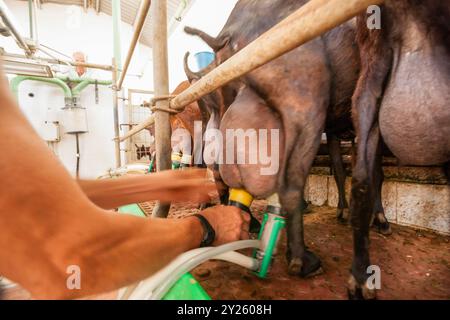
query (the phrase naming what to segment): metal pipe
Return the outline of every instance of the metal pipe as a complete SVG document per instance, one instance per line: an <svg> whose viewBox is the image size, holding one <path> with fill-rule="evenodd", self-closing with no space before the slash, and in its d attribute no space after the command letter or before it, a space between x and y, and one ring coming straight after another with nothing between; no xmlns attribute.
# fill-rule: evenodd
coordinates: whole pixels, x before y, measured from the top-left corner
<svg viewBox="0 0 450 320"><path fill-rule="evenodd" d="M120 33L121 13L121 9L120 0L112 0L112 7L113 29L113 43L114 51L115 67L116 71L121 69L122 65L121 52L121 40ZM120 76L120 71L117 75L118 79ZM115 81L115 85L117 84Z"/></svg>
<svg viewBox="0 0 450 320"><path fill-rule="evenodd" d="M23 38L14 24L12 18L11 19L12 16L9 10L3 1L0 1L0 16L2 19L5 25L11 32L14 38L20 47L25 50L27 56L31 56L33 54L31 50Z"/></svg>
<svg viewBox="0 0 450 320"><path fill-rule="evenodd" d="M370 5L382 4L385 0L312 0L290 15L282 21L259 37L205 76L175 97L169 104L172 109L181 110L185 106L195 101L234 80L273 60L320 35L330 30L355 16L366 9ZM121 140L127 139L155 121L149 117L143 123L127 133Z"/></svg>
<svg viewBox="0 0 450 320"><path fill-rule="evenodd" d="M130 93L143 94L153 95L154 93L154 91L145 90L139 89L130 89L126 90Z"/></svg>
<svg viewBox="0 0 450 320"><path fill-rule="evenodd" d="M114 68L112 73L112 77L114 85L113 90L113 106L114 128L114 134L116 137L120 134L119 130L119 110L118 112L119 107L118 94L117 88L115 84L117 83L117 69L116 65L115 58L113 58L113 62L112 64ZM117 168L121 167L120 143L120 141L116 140L115 140L115 158L116 166Z"/></svg>
<svg viewBox="0 0 450 320"><path fill-rule="evenodd" d="M33 7L33 0L28 0L28 4L29 18L29 28L30 38L33 39L34 37L33 29L34 25L33 20L33 11L32 13Z"/></svg>
<svg viewBox="0 0 450 320"><path fill-rule="evenodd" d="M181 0L179 5L177 9L173 18L177 21L181 21L181 16L183 12L187 7L188 3L188 0Z"/></svg>
<svg viewBox="0 0 450 320"><path fill-rule="evenodd" d="M37 51L38 50L45 54L51 58L53 59L57 59L56 57L47 51L42 48L43 47L39 45L39 47L37 47Z"/></svg>
<svg viewBox="0 0 450 320"><path fill-rule="evenodd" d="M81 79L82 81L77 84L72 90L72 95L75 97L79 96L82 90L83 90L88 86L92 84L103 85L111 85L112 83L112 81L107 81L109 80L103 81L104 80L86 79Z"/></svg>
<svg viewBox="0 0 450 320"><path fill-rule="evenodd" d="M132 126L131 127L132 117L132 112L133 104L132 102L133 94L144 94L153 95L154 93L155 92L146 90L138 89L129 89L127 90L128 94L128 121L130 124L129 130L131 130ZM132 150L132 142L131 140L127 140L126 148L127 152Z"/></svg>
<svg viewBox="0 0 450 320"><path fill-rule="evenodd" d="M52 61L56 61L53 63L60 64L67 64L67 63L73 66L77 66L84 67L92 69L99 69L107 71L112 71L113 69L113 67L109 65L105 65L89 63L74 62L70 61L60 60L55 60L47 59L49 63L52 63Z"/></svg>
<svg viewBox="0 0 450 320"><path fill-rule="evenodd" d="M181 0L179 5L178 6L176 11L169 24L169 31L170 33L173 29L176 23L177 23L181 22L182 16L182 15L187 8L188 4L189 4L189 0Z"/></svg>
<svg viewBox="0 0 450 320"><path fill-rule="evenodd" d="M65 54L55 49L50 47L51 46L47 46L41 43L39 43L39 47L43 47L58 54L59 55L63 56L69 59L72 59L72 57ZM57 59L59 58L55 58L53 59Z"/></svg>
<svg viewBox="0 0 450 320"><path fill-rule="evenodd" d="M44 61L51 64L67 65L78 66L84 67L92 69L99 69L107 71L112 71L113 67L109 65L96 64L90 63L85 63L69 61L65 60L55 59L51 59L39 57L34 57L33 59L37 61ZM26 56L18 54L6 53L1 55L5 57L28 58Z"/></svg>
<svg viewBox="0 0 450 320"><path fill-rule="evenodd" d="M32 39L36 42L38 42L38 30L37 13L37 0L33 0L33 20L33 28L34 32L33 33L34 37Z"/></svg>
<svg viewBox="0 0 450 320"><path fill-rule="evenodd" d="M115 138L116 141L122 142L129 138L130 137L143 130L150 126L154 125L155 123L155 117L156 116L152 115L146 121L139 124L135 126L123 136L121 137L117 136L115 136L120 138Z"/></svg>
<svg viewBox="0 0 450 320"><path fill-rule="evenodd" d="M142 33L145 22L150 8L151 0L142 0L138 11L134 25L134 30L133 35L124 64L122 70L122 71L117 87L119 91L122 87L127 71L133 57L134 51Z"/></svg>
<svg viewBox="0 0 450 320"><path fill-rule="evenodd" d="M153 30L153 71L155 96L167 96L169 92L168 65L167 44L167 0L154 0L152 6ZM155 137L156 157L157 171L169 170L171 167L171 129L168 112L155 111ZM158 202L153 211L152 217L166 217L170 208L170 203L166 204ZM161 100L156 102L156 107L161 108L168 108L170 103L166 100Z"/></svg>

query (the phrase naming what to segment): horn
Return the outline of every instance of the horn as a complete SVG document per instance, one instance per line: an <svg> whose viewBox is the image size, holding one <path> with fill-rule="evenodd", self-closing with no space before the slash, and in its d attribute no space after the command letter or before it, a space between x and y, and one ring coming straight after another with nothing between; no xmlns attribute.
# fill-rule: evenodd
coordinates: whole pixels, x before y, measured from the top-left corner
<svg viewBox="0 0 450 320"><path fill-rule="evenodd" d="M190 82L192 82L192 80L198 80L203 76L202 72L195 72L190 69L188 63L188 58L190 54L191 53L187 52L186 53L184 57L184 70L187 77Z"/></svg>
<svg viewBox="0 0 450 320"><path fill-rule="evenodd" d="M203 41L215 51L219 51L221 49L225 46L229 39L228 37L220 37L216 38L212 37L204 32L200 30L186 26L183 30L188 34L200 37Z"/></svg>

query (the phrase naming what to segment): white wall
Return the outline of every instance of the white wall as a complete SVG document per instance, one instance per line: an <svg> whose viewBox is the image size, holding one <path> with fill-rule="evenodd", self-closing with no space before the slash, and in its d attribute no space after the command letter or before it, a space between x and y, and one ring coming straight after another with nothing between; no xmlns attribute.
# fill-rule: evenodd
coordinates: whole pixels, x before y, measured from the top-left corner
<svg viewBox="0 0 450 320"><path fill-rule="evenodd" d="M203 51L211 51L213 50L197 37L195 37L185 34L183 30L185 26L195 27L215 37L221 30L226 22L231 11L238 0L223 0L219 1L205 0L196 0L174 32L171 36L169 42L169 61L170 89L174 90L178 84L186 79L183 67L183 57L187 51L191 51L190 61L190 65L193 70L196 70L196 64L193 55L198 52Z"/></svg>
<svg viewBox="0 0 450 320"><path fill-rule="evenodd" d="M58 50L69 56L76 51L82 51L87 54L89 63L111 64L113 52L112 18L102 13L98 15L91 9L86 13L79 6L64 6L45 2L37 13L39 42ZM81 94L81 104L88 109L89 132L80 136L81 159L80 172L82 178L94 178L114 166L113 122L111 90L107 87L99 87L100 101L96 106L94 95L94 86L89 86ZM183 68L183 57L186 51L191 51L191 68L196 69L193 54L200 51L212 51L209 47L196 37L186 35L182 29L187 25L198 28L214 36L221 30L237 0L212 1L208 0L196 0L189 11L175 29L169 40L169 61L170 89L173 90L178 84L186 79ZM19 105L38 132L46 118L48 110L60 110L64 105L63 93L59 88L51 85L27 81L20 86L19 95ZM128 73L141 75L138 77L128 76L123 87L148 90L153 90L153 79L151 55L151 49L139 44ZM56 151L60 159L69 171L74 175L76 162L75 151L75 138L71 135L62 132L62 140L56 145ZM4 0L21 27L23 36L28 36L28 5L26 1ZM121 28L122 57L124 61L132 34L132 26L122 23ZM11 38L0 37L0 47L11 53L23 53ZM94 73L93 77L101 79L111 79L111 73L99 70ZM126 122L122 113L120 123ZM29 97L28 93L33 93L35 97Z"/></svg>
<svg viewBox="0 0 450 320"><path fill-rule="evenodd" d="M37 13L39 42L71 56L74 51L82 51L87 54L89 62L104 64L111 64L113 52L112 20L110 16L103 14L97 15L92 9L85 13L81 7L45 3ZM80 167L80 174L82 178L94 178L102 174L107 170L115 166L114 147L112 140L114 136L112 104L112 90L107 87L99 87L99 105L95 104L94 86L89 86L81 93L81 105L87 108L88 116L89 133L80 135L81 160ZM29 81L24 81L19 88L19 105L38 132L42 130L42 124L46 119L48 110L60 110L64 105L64 97L61 89L56 86ZM130 74L143 74L145 69L146 77L128 77L124 85L134 88L151 90L153 88L150 58L151 54L150 48L139 45L135 53L132 65L129 70ZM62 129L62 140L56 144L56 152L67 169L74 175L76 163L75 151L76 147L74 135L66 134ZM26 1L6 0L5 2L21 27L23 36L28 36L28 5ZM132 26L122 23L121 28L122 58L124 60L132 34ZM23 53L11 38L0 37L0 46L10 53ZM111 79L111 72L96 70L92 76L101 79ZM35 97L29 97L28 93L33 93Z"/></svg>

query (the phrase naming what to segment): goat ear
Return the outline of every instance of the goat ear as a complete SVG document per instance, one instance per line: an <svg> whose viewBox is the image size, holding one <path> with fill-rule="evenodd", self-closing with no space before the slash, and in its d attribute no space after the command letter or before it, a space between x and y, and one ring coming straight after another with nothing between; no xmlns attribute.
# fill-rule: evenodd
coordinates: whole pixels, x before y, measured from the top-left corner
<svg viewBox="0 0 450 320"><path fill-rule="evenodd" d="M139 147L135 142L135 146L138 150L139 148Z"/></svg>

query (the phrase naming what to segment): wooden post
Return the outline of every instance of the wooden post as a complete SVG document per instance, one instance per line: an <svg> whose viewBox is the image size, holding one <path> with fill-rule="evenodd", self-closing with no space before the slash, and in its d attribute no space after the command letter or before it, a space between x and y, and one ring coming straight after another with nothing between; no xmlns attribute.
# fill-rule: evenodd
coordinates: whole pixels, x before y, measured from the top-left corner
<svg viewBox="0 0 450 320"><path fill-rule="evenodd" d="M152 43L153 49L153 65L154 85L155 97L169 95L168 65L167 46L167 0L153 0L151 6L151 16L153 20L153 39ZM156 153L157 171L167 170L171 169L171 130L169 118L169 113L161 111L155 111L155 139ZM152 216L154 217L163 218L167 217L170 208L170 204L164 204L158 202L154 209ZM166 100L156 101L156 106L160 108L168 108L170 103Z"/></svg>

